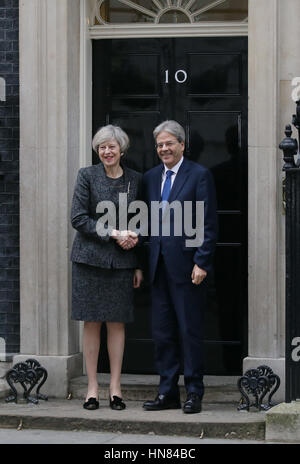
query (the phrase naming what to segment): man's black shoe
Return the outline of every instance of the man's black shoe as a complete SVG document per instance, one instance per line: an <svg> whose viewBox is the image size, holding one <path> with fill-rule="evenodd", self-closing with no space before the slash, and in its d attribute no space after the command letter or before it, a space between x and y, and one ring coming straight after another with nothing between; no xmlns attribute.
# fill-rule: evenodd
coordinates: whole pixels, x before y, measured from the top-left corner
<svg viewBox="0 0 300 464"><path fill-rule="evenodd" d="M144 403L143 406L144 409L150 411L156 411L170 409L179 409L181 408L181 404L179 399L174 398L167 395L159 394L155 399L154 401L149 400Z"/></svg>
<svg viewBox="0 0 300 464"><path fill-rule="evenodd" d="M184 413L200 413L202 409L202 402L201 398L197 393L193 392L189 393L188 393L186 402L184 403L183 410Z"/></svg>

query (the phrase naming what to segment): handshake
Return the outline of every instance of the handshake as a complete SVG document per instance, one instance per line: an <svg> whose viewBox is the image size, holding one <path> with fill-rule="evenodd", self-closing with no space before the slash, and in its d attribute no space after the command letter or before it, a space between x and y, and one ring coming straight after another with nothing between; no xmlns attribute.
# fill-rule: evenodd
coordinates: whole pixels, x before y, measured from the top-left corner
<svg viewBox="0 0 300 464"><path fill-rule="evenodd" d="M125 250L129 250L137 245L138 241L138 237L136 233L129 230L120 231L116 230L112 230L111 237L116 240L118 244L121 248Z"/></svg>

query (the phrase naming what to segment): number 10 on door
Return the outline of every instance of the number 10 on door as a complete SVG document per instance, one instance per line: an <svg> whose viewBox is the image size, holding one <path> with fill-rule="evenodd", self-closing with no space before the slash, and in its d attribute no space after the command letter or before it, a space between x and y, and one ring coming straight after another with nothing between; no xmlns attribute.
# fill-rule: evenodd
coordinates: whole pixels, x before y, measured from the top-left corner
<svg viewBox="0 0 300 464"><path fill-rule="evenodd" d="M180 69L176 71L174 77L176 82L181 84L185 82L186 82L188 76L186 72L186 71ZM168 84L169 82L169 70L166 70L165 73L165 84Z"/></svg>

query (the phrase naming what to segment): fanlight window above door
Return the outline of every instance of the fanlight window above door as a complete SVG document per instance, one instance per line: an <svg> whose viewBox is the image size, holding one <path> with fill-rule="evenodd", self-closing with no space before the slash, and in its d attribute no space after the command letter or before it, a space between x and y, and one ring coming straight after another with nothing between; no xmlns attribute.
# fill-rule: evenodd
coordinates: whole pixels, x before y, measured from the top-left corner
<svg viewBox="0 0 300 464"><path fill-rule="evenodd" d="M95 6L91 25L96 26L110 24L149 23L159 24L166 23L174 24L179 23L216 22L229 22L233 21L246 22L248 14L248 0L154 0L95 0Z"/></svg>

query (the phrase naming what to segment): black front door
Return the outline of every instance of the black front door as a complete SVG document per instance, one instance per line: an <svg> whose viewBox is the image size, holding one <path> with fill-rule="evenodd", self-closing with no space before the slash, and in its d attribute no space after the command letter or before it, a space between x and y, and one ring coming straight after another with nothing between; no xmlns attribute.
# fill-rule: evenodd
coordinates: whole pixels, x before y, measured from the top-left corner
<svg viewBox="0 0 300 464"><path fill-rule="evenodd" d="M167 119L176 119L186 130L187 139L185 156L208 167L212 171L216 183L218 202L219 232L214 269L210 284L210 295L205 326L206 375L239 375L242 371L242 360L247 350L247 38L243 37L219 38L193 38L102 40L93 42L93 133L102 125L110 123L120 125L130 136L130 148L126 156L126 165L143 173L158 163L152 132L156 125ZM123 371L129 373L155 373L150 323L150 292L147 275L142 289L136 291L135 323L128 326ZM99 370L108 370L107 360L100 362ZM94 164L99 161L94 153Z"/></svg>

